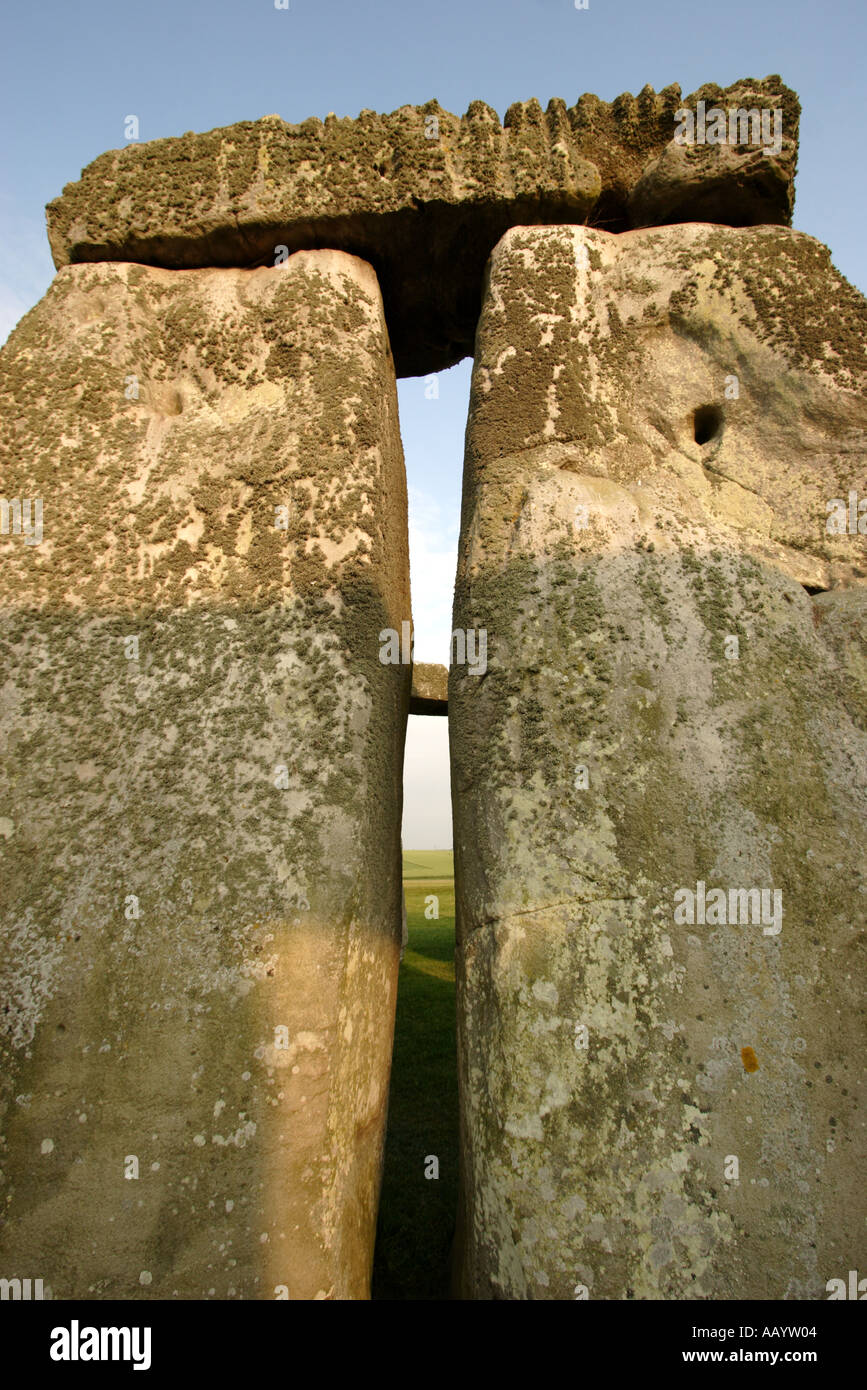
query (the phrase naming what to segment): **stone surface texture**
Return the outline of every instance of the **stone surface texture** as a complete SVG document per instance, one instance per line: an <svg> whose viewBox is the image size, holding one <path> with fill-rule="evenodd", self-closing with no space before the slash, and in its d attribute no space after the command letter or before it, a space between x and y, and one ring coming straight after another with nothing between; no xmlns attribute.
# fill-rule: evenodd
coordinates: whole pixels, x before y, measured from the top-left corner
<svg viewBox="0 0 867 1390"><path fill-rule="evenodd" d="M478 332L468 429L454 628L488 632L485 674L453 665L449 680L458 927L457 963L463 1181L458 1246L459 1294L473 1299L825 1298L825 1282L863 1264L864 1067L863 1062L867 696L865 536L826 534L826 500L865 491L865 304L811 239L786 229L683 226L613 235L579 227L512 228L493 253ZM680 889L781 891L782 926L677 917ZM698 444L695 420L704 407L718 411L716 436ZM724 395L730 375L739 377L738 399Z"/></svg>
<svg viewBox="0 0 867 1390"><path fill-rule="evenodd" d="M400 846L401 776L410 669L380 664L378 632L409 617L406 496L393 366L376 277L368 264L338 251L301 251L280 268L171 271L119 263L65 267L0 355L0 468L5 498L42 499L44 536L38 545L13 532L0 536L0 787L2 1168L0 1270L43 1277L56 1298L366 1298L369 1286L387 1099L402 908Z"/></svg>
<svg viewBox="0 0 867 1390"><path fill-rule="evenodd" d="M661 222L707 220L735 225L791 222L800 109L796 95L775 74L759 82L748 78L725 89L710 83L684 98L676 84L657 94L649 87L607 103L588 93L568 108L563 100L515 102L503 117L479 100L459 119L433 101L384 115L365 110L356 118L311 118L295 126L274 115L207 132L131 145L99 155L48 207L49 236L56 266L85 261L128 260L170 268L273 265L278 248L335 247L363 257L373 265L381 283L398 376L435 372L471 353L485 261L499 238L514 224L591 222L612 231ZM782 146L697 144L688 149L674 142L676 110L702 102L725 110L777 108L782 112Z"/></svg>
<svg viewBox="0 0 867 1390"><path fill-rule="evenodd" d="M448 671L445 666L431 663L413 663L410 708L410 714L446 716L448 712Z"/></svg>
<svg viewBox="0 0 867 1390"><path fill-rule="evenodd" d="M54 1299L366 1299L370 1292L399 961L408 938L400 840L406 716L449 713L458 937L456 960L462 1180L455 1259L458 1296L471 1299L815 1299L865 1265L863 997L867 880L867 305L812 238L791 230L800 105L777 75L719 87L513 104L503 118L479 100L459 119L437 104L290 125L277 116L103 153L46 210L57 278L0 353L0 1275L41 1280ZM381 634L411 632L406 489L395 377L440 371L474 352L450 669L381 661ZM776 112L780 122L717 142L678 139L682 113Z"/></svg>

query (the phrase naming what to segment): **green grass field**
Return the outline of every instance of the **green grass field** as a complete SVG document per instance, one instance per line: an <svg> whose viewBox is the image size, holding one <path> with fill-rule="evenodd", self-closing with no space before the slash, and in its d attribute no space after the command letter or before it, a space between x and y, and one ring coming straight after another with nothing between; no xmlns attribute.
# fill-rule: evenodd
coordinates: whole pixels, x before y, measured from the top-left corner
<svg viewBox="0 0 867 1390"><path fill-rule="evenodd" d="M405 888L409 940L400 969L386 1148L371 1296L378 1300L441 1300L449 1298L450 1258L457 1198L458 1120L455 1029L454 940L454 887L451 878L451 852L425 851L404 854ZM425 918L425 899L432 894L439 898L439 920ZM439 1159L439 1179L425 1179L425 1159L432 1154ZM415 864L429 864L427 878L409 877Z"/></svg>
<svg viewBox="0 0 867 1390"><path fill-rule="evenodd" d="M403 852L403 877L405 881L444 879L454 879L453 851L411 851Z"/></svg>

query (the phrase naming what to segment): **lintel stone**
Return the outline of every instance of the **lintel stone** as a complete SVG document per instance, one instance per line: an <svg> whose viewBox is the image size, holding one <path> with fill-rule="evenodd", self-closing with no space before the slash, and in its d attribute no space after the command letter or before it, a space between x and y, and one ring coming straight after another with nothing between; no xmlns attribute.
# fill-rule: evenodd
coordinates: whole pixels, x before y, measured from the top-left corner
<svg viewBox="0 0 867 1390"><path fill-rule="evenodd" d="M586 223L610 231L684 221L789 225L792 216L800 107L797 97L775 74L759 82L748 78L724 89L709 83L684 99L676 83L657 93L647 85L637 97L625 92L610 104L586 93L571 107L553 98L544 111L536 99L511 105L503 120L483 101L473 101L461 119L432 102L382 115L363 110L356 120L334 116L289 124L276 115L196 134L132 145L100 155L48 207L48 233L56 265L105 260L133 261L170 269L274 266L276 258L302 249L333 248L360 256L375 268L381 287L398 376L440 371L472 353L485 264L492 248L512 225ZM679 110L697 111L702 101L704 111L780 112L780 141L764 141L757 126L746 143L711 143L710 124L688 146L677 141Z"/></svg>

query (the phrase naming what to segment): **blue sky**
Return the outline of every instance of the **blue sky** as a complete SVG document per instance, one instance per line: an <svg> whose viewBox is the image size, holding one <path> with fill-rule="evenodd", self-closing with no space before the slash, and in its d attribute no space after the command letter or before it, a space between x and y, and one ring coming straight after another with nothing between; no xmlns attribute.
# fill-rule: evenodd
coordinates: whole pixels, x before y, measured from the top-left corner
<svg viewBox="0 0 867 1390"><path fill-rule="evenodd" d="M776 72L800 94L803 110L794 226L829 244L836 267L863 291L867 290L867 195L862 128L862 74L867 41L867 7L854 0L762 0L693 5L667 0L589 0L588 10L576 10L574 0L402 0L291 0L284 11L269 0L151 0L146 5L104 0L33 0L6 8L0 20L3 79L0 98L0 340L45 291L54 273L44 229L44 205L98 153L124 144L124 117L137 114L143 141L274 113L291 122L330 112L354 117L363 108L385 111L435 98L458 115L479 97L503 114L512 101L560 96L570 105L587 90L609 101L623 91L678 82L686 93L708 80L723 84ZM417 659L447 662L469 368L468 361L440 376L438 399L426 399L423 378L400 382L401 421L410 487L412 576ZM404 843L413 849L451 845L445 720L412 718L408 738Z"/></svg>

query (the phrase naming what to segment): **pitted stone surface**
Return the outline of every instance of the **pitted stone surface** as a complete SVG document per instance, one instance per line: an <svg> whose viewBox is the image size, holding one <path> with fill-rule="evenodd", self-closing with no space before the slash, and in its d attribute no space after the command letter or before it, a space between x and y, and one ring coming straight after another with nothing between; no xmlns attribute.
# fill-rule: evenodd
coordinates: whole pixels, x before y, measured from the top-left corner
<svg viewBox="0 0 867 1390"><path fill-rule="evenodd" d="M494 109L476 100L460 120L433 101L384 116L365 110L357 119L313 118L293 126L274 115L209 132L127 146L98 156L48 207L49 238L57 267L81 261L130 260L170 268L273 265L279 248L335 247L363 257L375 267L381 284L398 376L438 371L472 352L485 261L507 228L520 223L593 223L612 231L664 222L703 220L733 224L791 222L800 109L796 95L775 75L758 82L749 78L724 89L709 83L684 99L675 84L658 94L649 87L607 103L587 93L572 108L553 98L544 112L537 100L513 104L501 124ZM779 148L764 143L679 145L674 139L680 106L695 109L702 100L708 109L780 110L782 124Z"/></svg>
<svg viewBox="0 0 867 1390"><path fill-rule="evenodd" d="M375 1229L401 924L401 770L410 670L379 663L379 631L409 618L406 498L393 369L376 278L369 265L337 251L307 251L277 269L168 271L124 264L66 267L0 355L1 472L5 498L42 499L44 538L0 535L0 801L2 905L2 1223L0 1269L38 1271L58 1298L365 1298Z"/></svg>
<svg viewBox="0 0 867 1390"><path fill-rule="evenodd" d="M610 237L587 228L513 229L495 251L479 328L468 431L454 628L487 631L485 675L454 665L449 680L458 934L457 969L463 1180L459 1235L462 1296L473 1298L825 1298L825 1283L859 1264L864 1211L857 1175L865 1160L863 1034L867 700L863 536L849 536L823 553L824 498L852 482L864 433L862 300L831 271L822 247L789 231L682 227ZM704 889L780 891L782 918L754 921L686 920L683 889L697 894ZM729 484L716 485L691 434L695 407L720 402L728 370L741 376L714 465ZM811 598L798 578L795 553L821 582L845 585Z"/></svg>
<svg viewBox="0 0 867 1390"><path fill-rule="evenodd" d="M658 512L671 513L668 525L706 525L743 551L773 563L807 586L822 589L867 579L867 518L841 533L829 529L829 502L867 495L864 462L867 451L867 302L831 265L827 249L809 236L782 228L733 229L696 224L611 235L585 228L512 229L492 255L489 292L480 329L488 348L476 359L467 460L470 471L497 458L496 484L503 512L484 517L499 539L528 521L516 515L528 473L557 489L561 474L568 474L577 520L585 519L593 538L596 514L616 515L637 533Z"/></svg>

